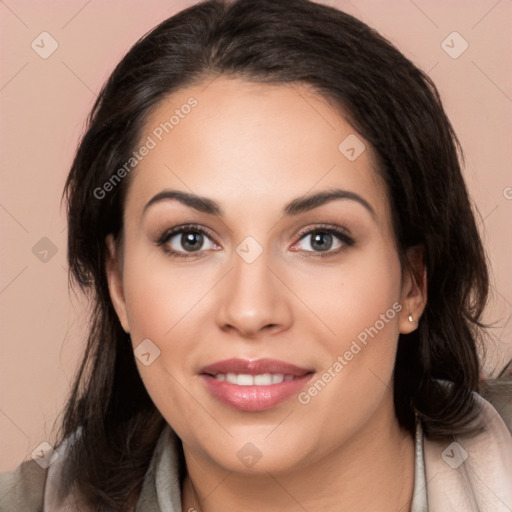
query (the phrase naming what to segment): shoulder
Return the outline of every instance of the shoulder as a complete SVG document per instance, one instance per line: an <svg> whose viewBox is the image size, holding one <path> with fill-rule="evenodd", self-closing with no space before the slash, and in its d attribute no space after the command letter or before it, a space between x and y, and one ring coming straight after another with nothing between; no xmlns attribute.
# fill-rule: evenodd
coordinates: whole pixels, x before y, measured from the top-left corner
<svg viewBox="0 0 512 512"><path fill-rule="evenodd" d="M0 509L11 512L43 512L44 492L48 471L31 459L23 462L13 471L0 473Z"/></svg>
<svg viewBox="0 0 512 512"><path fill-rule="evenodd" d="M482 386L481 395L497 410L507 426L510 432L512 433L512 376L496 379L490 379L483 382Z"/></svg>
<svg viewBox="0 0 512 512"><path fill-rule="evenodd" d="M446 442L424 439L424 453L429 511L434 512L449 510L463 510L469 512L495 512L512 510L512 426L504 421L510 422L510 418L502 416L491 403L481 396L475 393L475 399L484 428L482 432L472 436L457 436Z"/></svg>
<svg viewBox="0 0 512 512"><path fill-rule="evenodd" d="M80 433L80 428L77 433L64 439L55 449L45 455L45 458L38 460L32 459L24 460L14 471L0 473L0 510L8 512L41 512L46 511L59 512L79 510L76 506L79 502L74 496L69 496L62 505L57 498L57 491L61 481L63 465L69 452L70 441Z"/></svg>

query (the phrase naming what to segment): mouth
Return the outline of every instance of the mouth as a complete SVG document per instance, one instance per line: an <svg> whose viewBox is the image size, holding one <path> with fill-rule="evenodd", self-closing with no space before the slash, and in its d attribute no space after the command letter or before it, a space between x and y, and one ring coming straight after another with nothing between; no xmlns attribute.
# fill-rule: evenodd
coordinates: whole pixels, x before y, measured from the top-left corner
<svg viewBox="0 0 512 512"><path fill-rule="evenodd" d="M269 373L254 375L246 374L226 373L228 374L218 373L220 374L209 375L219 381L224 381L241 386L265 385L266 386L274 384L279 384L284 381L287 382L292 380L295 378L293 375L280 373Z"/></svg>
<svg viewBox="0 0 512 512"><path fill-rule="evenodd" d="M244 411L262 411L275 407L299 392L311 378L315 372L311 369L304 368L281 361L269 359L252 360L236 359L230 359L212 364L201 369L199 373L209 392L218 400L236 409Z"/></svg>

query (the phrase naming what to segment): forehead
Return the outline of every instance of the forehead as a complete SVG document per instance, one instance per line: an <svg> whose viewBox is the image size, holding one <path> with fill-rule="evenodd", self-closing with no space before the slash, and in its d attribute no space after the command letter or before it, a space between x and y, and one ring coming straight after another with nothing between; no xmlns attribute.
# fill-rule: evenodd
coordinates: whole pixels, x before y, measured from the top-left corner
<svg viewBox="0 0 512 512"><path fill-rule="evenodd" d="M155 108L146 120L139 144L150 141L151 150L141 160L133 174L126 207L140 209L151 196L167 188L179 189L212 198L219 202L236 206L273 207L279 208L291 198L332 187L347 189L363 196L383 215L387 211L385 186L376 169L376 160L372 149L342 116L325 99L303 84L264 84L221 76L216 79L182 89L171 94Z"/></svg>

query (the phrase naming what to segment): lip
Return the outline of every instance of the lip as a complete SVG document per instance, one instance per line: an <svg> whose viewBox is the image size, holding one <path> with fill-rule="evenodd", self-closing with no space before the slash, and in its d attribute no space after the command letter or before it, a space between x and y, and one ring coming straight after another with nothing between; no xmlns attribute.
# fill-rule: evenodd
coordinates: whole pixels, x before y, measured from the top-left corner
<svg viewBox="0 0 512 512"><path fill-rule="evenodd" d="M255 412L270 409L280 404L292 396L298 394L314 374L314 370L304 368L282 361L271 359L248 360L240 359L228 359L203 367L199 372L206 387L211 394L222 402L238 410ZM285 381L277 384L265 385L254 385L242 386L225 381L218 381L213 375L232 373L254 375L269 373L278 373L294 376L293 380Z"/></svg>
<svg viewBox="0 0 512 512"><path fill-rule="evenodd" d="M202 368L198 373L214 375L221 373L240 373L254 375L269 373L280 373L292 375L298 377L304 376L306 374L313 371L312 369L302 368L286 362L278 360L266 358L255 360L249 360L237 358L233 358L217 362Z"/></svg>

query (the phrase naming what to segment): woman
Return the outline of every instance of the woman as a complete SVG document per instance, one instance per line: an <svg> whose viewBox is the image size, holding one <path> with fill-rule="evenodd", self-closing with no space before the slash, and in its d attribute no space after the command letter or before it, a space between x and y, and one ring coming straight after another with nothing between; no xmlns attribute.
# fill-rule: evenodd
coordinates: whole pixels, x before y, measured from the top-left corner
<svg viewBox="0 0 512 512"><path fill-rule="evenodd" d="M307 1L238 0L202 2L166 20L137 43L116 68L95 104L67 181L70 269L75 282L91 294L94 310L86 353L65 411L57 451L46 456L48 469L29 461L2 479L10 510L69 510L202 511L234 510L383 511L498 511L512 508L512 440L503 420L491 404L478 395L480 367L476 349L483 337L482 315L488 292L487 264L458 160L458 143L432 81L376 32L343 12Z"/></svg>

